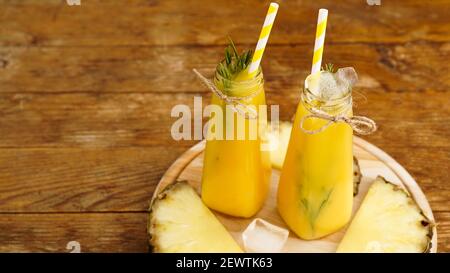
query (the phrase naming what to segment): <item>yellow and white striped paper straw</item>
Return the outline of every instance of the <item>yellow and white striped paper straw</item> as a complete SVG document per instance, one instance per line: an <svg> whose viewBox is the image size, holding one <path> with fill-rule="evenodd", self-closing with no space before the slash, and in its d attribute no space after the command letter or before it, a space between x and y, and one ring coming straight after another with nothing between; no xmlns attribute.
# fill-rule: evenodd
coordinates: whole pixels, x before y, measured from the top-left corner
<svg viewBox="0 0 450 273"><path fill-rule="evenodd" d="M278 10L279 5L272 2L269 7L259 38L255 51L253 55L252 61L249 67L248 74L253 77L257 70L260 64L271 30Z"/></svg>
<svg viewBox="0 0 450 273"><path fill-rule="evenodd" d="M319 10L315 41L313 58L311 74L314 74L320 71L321 67L323 51L324 47L325 35L327 22L328 10L326 9L321 9Z"/></svg>

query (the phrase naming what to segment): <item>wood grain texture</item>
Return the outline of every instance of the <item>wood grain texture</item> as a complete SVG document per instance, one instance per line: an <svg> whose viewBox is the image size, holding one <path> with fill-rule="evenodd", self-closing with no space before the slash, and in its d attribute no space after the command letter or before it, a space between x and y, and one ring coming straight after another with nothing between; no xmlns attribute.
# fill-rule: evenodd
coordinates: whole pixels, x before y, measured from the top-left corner
<svg viewBox="0 0 450 273"><path fill-rule="evenodd" d="M437 220L437 228L439 236L438 240L438 244L439 252L450 252L450 231L449 233L450 227L450 212L446 211L444 212L439 212L435 213L435 216Z"/></svg>
<svg viewBox="0 0 450 273"><path fill-rule="evenodd" d="M195 68L207 75L211 75L217 64L223 57L223 46L131 47L0 47L0 71L3 75L0 79L0 92L89 92L93 93L120 92L198 92L201 87L191 70ZM339 67L352 66L358 71L361 79L360 85L366 88L391 92L415 92L429 89L443 91L450 89L450 70L445 60L450 58L450 42L440 42L432 43L420 41L406 44L346 44L328 45L324 55L324 62L331 62ZM269 44L262 62L268 90L298 90L303 84L302 80L308 75L312 52L312 45L275 45ZM236 44L241 49L250 49L253 45Z"/></svg>
<svg viewBox="0 0 450 273"><path fill-rule="evenodd" d="M7 147L119 147L133 146L172 145L178 143L172 139L170 130L172 123L178 118L171 118L171 111L172 107L182 103L193 107L193 95L179 94L115 94L59 94L55 95L39 94L17 94L0 95L0 106L1 112L0 127L5 129L0 138L0 146ZM194 142L183 142L177 144L186 147Z"/></svg>
<svg viewBox="0 0 450 273"><path fill-rule="evenodd" d="M71 148L49 149L0 149L0 213L11 212L41 213L46 212L90 212L113 211L142 212L148 210L149 200L155 188L155 183L175 159L184 151L184 147L150 147L146 148Z"/></svg>
<svg viewBox="0 0 450 273"><path fill-rule="evenodd" d="M59 213L57 214L0 214L0 252L70 252L66 248L67 243L71 241L76 241L80 243L81 247L81 252L148 252L148 246L146 238L146 225L147 217L146 213Z"/></svg>
<svg viewBox="0 0 450 273"><path fill-rule="evenodd" d="M87 0L79 7L69 7L59 0L0 0L0 10L4 27L0 28L1 45L19 45L84 46L111 45L118 46L141 45L172 45L187 44L200 45L225 44L226 35L230 35L242 43L255 44L269 1L252 0L248 1L234 1L232 5L228 0L203 1L199 0L178 1L174 0L136 0L123 2L111 0ZM307 44L312 46L318 8L327 8L331 11L327 31L327 43L371 42L382 43L408 42L418 40L441 41L450 41L450 23L447 18L450 11L449 1L441 0L430 2L419 0L397 1L386 1L380 6L368 6L365 1L356 0L346 1L307 1L292 0L282 1L271 37L270 44Z"/></svg>
<svg viewBox="0 0 450 273"><path fill-rule="evenodd" d="M193 145L196 141L174 141L170 135L170 127L175 119L170 116L170 108L179 103L193 106L193 95L202 95L206 104L210 96L190 70L196 67L209 76L222 56L227 34L231 36L241 49L253 47L269 1L252 0L236 2L231 5L225 0L210 1L200 0L135 0L131 1L85 0L80 7L69 7L61 0L0 0L0 231L0 251L65 251L65 244L76 234L83 238L82 247L85 251L147 251L145 231L145 208L156 184L165 170L184 150ZM445 0L429 1L416 0L383 1L381 6L369 6L363 1L293 1L283 1L263 61L268 103L280 105L281 119L290 120L299 100L299 90L310 66L317 9L324 6L330 10L324 61L334 63L338 66L354 66L361 77L356 90L368 98L367 104L361 95L355 94L356 113L372 117L379 125L379 132L365 138L390 154L411 173L424 191L435 214L438 225L440 251L450 251L450 192L447 169L450 164L450 66L446 60L450 57L450 2ZM99 232L103 224L110 228L102 238Z"/></svg>

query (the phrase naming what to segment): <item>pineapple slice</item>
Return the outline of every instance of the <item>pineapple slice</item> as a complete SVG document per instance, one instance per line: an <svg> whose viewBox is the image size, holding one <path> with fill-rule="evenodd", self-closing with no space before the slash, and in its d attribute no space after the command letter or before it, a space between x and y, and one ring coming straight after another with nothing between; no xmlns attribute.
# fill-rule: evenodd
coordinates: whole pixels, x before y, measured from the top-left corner
<svg viewBox="0 0 450 273"><path fill-rule="evenodd" d="M405 190L387 181L383 178L379 176L371 186L368 192L342 240L338 247L337 252L429 252L431 245L432 232L433 228L431 223L424 215L419 207Z"/></svg>
<svg viewBox="0 0 450 273"><path fill-rule="evenodd" d="M205 206L196 192L192 187L185 182L176 182L167 187L156 197L151 206L149 219L148 230L150 237L150 242L154 252L169 253L213 252L242 252L241 248L237 244L225 228L217 219L213 213Z"/></svg>
<svg viewBox="0 0 450 273"><path fill-rule="evenodd" d="M279 135L278 135L271 131L268 136L269 140L269 144L271 148L271 159L272 167L279 169L281 169L284 163L284 159L286 155L291 133L292 127L292 122L280 122L279 125Z"/></svg>

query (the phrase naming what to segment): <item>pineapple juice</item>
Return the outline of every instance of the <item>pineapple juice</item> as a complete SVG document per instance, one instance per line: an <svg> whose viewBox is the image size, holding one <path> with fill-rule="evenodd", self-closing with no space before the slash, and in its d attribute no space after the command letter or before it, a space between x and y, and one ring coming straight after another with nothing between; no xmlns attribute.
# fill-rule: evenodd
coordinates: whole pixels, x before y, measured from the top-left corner
<svg viewBox="0 0 450 273"><path fill-rule="evenodd" d="M351 215L353 198L352 177L353 171L352 156L352 130L350 126L344 123L334 123L321 132L314 134L308 134L302 131L300 125L302 118L311 114L310 108L315 107L332 115L341 114L352 116L351 97L350 89L341 98L325 101L320 99L305 88L302 94L302 98L297 109L289 144L279 183L277 203L279 213L290 228L300 237L304 239L314 239L322 237L336 231L348 222ZM325 125L329 121L317 118L309 118L304 121L303 128L307 130L316 130Z"/></svg>
<svg viewBox="0 0 450 273"><path fill-rule="evenodd" d="M207 206L213 209L232 216L249 217L254 215L261 208L268 193L271 168L269 151L263 151L262 146L264 141L259 133L251 135L250 129L256 129L250 122L256 123L258 132L264 132L267 124L266 113L258 112L258 118L254 120L246 119L238 113L234 113L233 117L227 117L227 103L213 93L212 104L220 106L224 114L221 119L217 116L212 116L211 119L216 119L215 122L223 122L222 140L214 139L206 141L202 182L202 199ZM251 97L242 102L258 110L258 106L266 104L263 83L263 77L261 69L254 78L248 79L245 69L231 81L224 79L216 72L214 82L217 87L229 96L238 97ZM238 118L243 122L244 134L238 140ZM227 139L226 128L230 129L232 137Z"/></svg>

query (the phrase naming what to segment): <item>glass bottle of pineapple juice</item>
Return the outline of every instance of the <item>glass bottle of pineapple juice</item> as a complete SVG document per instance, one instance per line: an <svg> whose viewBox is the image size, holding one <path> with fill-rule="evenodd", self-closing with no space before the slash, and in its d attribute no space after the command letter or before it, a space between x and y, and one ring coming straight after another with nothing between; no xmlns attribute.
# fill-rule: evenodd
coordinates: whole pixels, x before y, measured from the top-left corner
<svg viewBox="0 0 450 273"><path fill-rule="evenodd" d="M333 123L323 131L313 134L307 134L301 128L301 122L304 117L311 114L310 109L314 107L331 115L352 116L352 106L351 87L340 98L325 100L304 88L297 110L288 148L279 183L277 201L279 213L290 228L300 237L304 239L314 239L322 237L336 231L347 223L351 216L353 198L352 185L353 166L352 161L352 130L350 126L344 123ZM312 131L322 128L329 121L317 118L306 118L303 124L304 129Z"/></svg>
<svg viewBox="0 0 450 273"><path fill-rule="evenodd" d="M240 101L257 112L256 121L245 117L238 112L231 117L225 113L230 105L213 93L212 104L222 107L223 117L214 115L210 118L217 122L222 122L223 126L222 139L217 139L218 133L215 131L216 139L207 139L205 151L202 181L202 199L208 207L229 215L243 217L249 217L255 214L262 207L268 192L271 169L270 162L270 152L262 149L264 143L263 134L267 125L267 113L258 111L259 105L266 105L263 83L263 75L260 68L254 78L248 79L247 72L243 71L232 80L226 79L216 72L214 80L215 86L228 96L236 98L249 98ZM244 134L238 132L239 128L243 128ZM257 132L255 136L255 127L255 123ZM239 122L244 125L239 127ZM212 133L210 129L208 135ZM227 137L227 128L229 132Z"/></svg>

